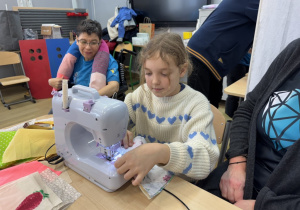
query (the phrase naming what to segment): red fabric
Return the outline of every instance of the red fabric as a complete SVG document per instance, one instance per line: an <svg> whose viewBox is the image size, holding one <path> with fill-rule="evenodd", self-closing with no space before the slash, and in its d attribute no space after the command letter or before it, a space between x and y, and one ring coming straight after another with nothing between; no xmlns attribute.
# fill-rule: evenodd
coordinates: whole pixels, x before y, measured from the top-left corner
<svg viewBox="0 0 300 210"><path fill-rule="evenodd" d="M115 48L117 43L116 42L116 41L109 42L111 41L107 40L104 40L108 46L109 47L109 51L112 52Z"/></svg>
<svg viewBox="0 0 300 210"><path fill-rule="evenodd" d="M32 161L34 162L25 163L15 166L5 169L0 171L0 186L4 185L5 184L18 179L26 176L31 174L35 172L39 172L40 173L45 170L49 168L52 171L58 175L59 175L63 172L59 171L57 171L53 169L48 167L37 161Z"/></svg>

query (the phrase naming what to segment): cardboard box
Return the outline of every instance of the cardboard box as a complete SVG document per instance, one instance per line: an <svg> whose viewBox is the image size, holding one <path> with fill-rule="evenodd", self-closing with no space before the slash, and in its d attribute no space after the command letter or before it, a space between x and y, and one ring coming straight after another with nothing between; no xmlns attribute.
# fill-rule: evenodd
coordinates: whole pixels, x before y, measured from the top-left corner
<svg viewBox="0 0 300 210"><path fill-rule="evenodd" d="M45 35L50 36L52 33L52 27L50 26L41 26L41 35Z"/></svg>
<svg viewBox="0 0 300 210"><path fill-rule="evenodd" d="M41 29L41 35L43 35L43 38L46 39L55 39L62 38L61 33L61 26L53 24L42 24Z"/></svg>

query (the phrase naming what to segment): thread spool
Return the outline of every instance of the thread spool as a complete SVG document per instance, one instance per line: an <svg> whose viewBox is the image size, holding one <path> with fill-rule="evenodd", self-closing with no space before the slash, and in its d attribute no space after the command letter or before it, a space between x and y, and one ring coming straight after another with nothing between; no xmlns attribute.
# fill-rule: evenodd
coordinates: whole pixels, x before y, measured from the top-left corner
<svg viewBox="0 0 300 210"><path fill-rule="evenodd" d="M68 109L68 80L64 79L62 81L62 89L63 105L63 109Z"/></svg>

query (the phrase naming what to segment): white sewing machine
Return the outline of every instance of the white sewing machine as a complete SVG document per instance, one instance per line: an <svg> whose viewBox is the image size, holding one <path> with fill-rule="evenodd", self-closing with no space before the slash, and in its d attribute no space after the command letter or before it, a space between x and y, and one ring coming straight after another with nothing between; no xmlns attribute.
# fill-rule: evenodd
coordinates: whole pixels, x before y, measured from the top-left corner
<svg viewBox="0 0 300 210"><path fill-rule="evenodd" d="M97 185L109 192L113 192L122 186L126 181L123 176L118 174L114 165L114 161L119 155L117 150L121 145L121 141L126 133L129 115L126 104L118 100L100 96L95 89L79 85L75 85L70 89L65 88L61 91L54 94L52 102L56 145L57 150L57 154L64 158L65 163L67 166Z"/></svg>

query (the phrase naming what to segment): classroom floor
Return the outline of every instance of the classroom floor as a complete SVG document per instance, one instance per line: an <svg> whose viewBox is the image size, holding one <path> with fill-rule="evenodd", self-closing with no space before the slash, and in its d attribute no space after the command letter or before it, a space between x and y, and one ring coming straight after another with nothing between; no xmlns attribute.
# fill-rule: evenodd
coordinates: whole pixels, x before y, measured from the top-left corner
<svg viewBox="0 0 300 210"><path fill-rule="evenodd" d="M52 102L51 97L47 99L40 99L36 100L36 103L26 102L10 106L12 107L10 111L1 104L0 105L0 129L19 123L23 122L27 120L36 118L43 115L47 115L50 110L52 106ZM20 86L14 86L16 87L1 89L4 98L6 102L10 102L16 100L22 99L25 93L24 89ZM225 103L223 100L220 104L219 109L224 115L227 120L232 119L225 114ZM138 81L138 75L133 73L133 81ZM126 93L133 91L130 86ZM126 78L129 84L129 79L126 73ZM140 85L135 85L134 88L135 89Z"/></svg>

